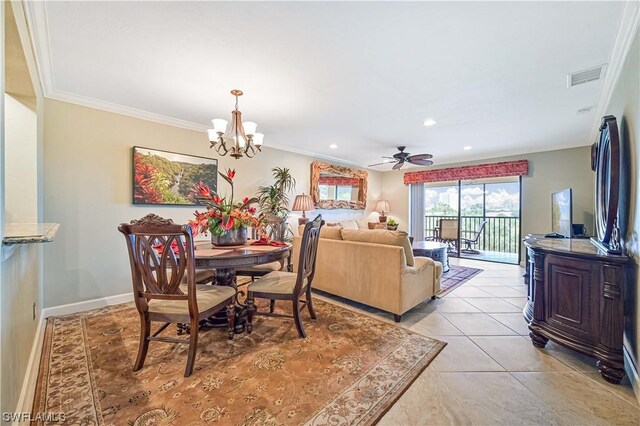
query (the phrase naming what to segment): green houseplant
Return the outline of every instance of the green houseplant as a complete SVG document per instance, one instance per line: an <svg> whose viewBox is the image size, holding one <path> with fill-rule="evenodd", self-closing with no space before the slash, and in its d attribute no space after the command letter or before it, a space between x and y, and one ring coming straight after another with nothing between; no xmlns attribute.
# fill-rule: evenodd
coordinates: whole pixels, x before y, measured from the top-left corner
<svg viewBox="0 0 640 426"><path fill-rule="evenodd" d="M279 240L284 240L286 236L288 228L286 222L290 212L289 206L290 202L288 193L295 189L296 181L287 167L276 167L271 170L274 181L270 186L260 186L256 194L260 211L260 217L265 224L266 231L272 239Z"/></svg>
<svg viewBox="0 0 640 426"><path fill-rule="evenodd" d="M390 230L397 230L399 223L394 219L390 217L387 220L387 229Z"/></svg>

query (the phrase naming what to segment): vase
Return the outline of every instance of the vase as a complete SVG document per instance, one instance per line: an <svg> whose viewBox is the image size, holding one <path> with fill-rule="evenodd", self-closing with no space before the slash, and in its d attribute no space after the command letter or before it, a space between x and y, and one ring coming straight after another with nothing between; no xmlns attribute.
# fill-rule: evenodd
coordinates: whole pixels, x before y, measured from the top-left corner
<svg viewBox="0 0 640 426"><path fill-rule="evenodd" d="M227 231L222 235L218 236L212 235L211 240L213 245L218 246L230 246L243 245L246 243L248 236L248 229L245 227L240 227L240 228Z"/></svg>

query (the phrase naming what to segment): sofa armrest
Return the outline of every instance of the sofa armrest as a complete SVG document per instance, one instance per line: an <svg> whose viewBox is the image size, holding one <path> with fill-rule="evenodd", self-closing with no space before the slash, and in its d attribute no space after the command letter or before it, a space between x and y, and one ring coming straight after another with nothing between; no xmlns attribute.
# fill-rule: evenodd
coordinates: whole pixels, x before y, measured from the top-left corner
<svg viewBox="0 0 640 426"><path fill-rule="evenodd" d="M414 266L406 266L401 269L403 274L409 273L407 274L419 274L430 266L435 266L435 262L431 258L425 257L414 257Z"/></svg>

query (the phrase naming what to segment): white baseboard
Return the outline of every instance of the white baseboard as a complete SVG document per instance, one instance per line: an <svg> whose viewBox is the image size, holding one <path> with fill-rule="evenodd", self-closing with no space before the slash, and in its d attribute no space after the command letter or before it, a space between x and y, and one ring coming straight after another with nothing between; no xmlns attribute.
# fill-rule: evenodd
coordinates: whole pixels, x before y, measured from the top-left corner
<svg viewBox="0 0 640 426"><path fill-rule="evenodd" d="M626 347L623 347L623 351L625 371L628 376L637 399L640 404L640 378L637 370Z"/></svg>
<svg viewBox="0 0 640 426"><path fill-rule="evenodd" d="M133 295L131 292L117 295L68 304L45 308L42 313L43 318L47 318L53 316L62 316L104 307L133 301Z"/></svg>
<svg viewBox="0 0 640 426"><path fill-rule="evenodd" d="M45 327L45 319L41 313L36 331L24 377L16 410L16 413L27 412L31 412L34 397L42 350Z"/></svg>

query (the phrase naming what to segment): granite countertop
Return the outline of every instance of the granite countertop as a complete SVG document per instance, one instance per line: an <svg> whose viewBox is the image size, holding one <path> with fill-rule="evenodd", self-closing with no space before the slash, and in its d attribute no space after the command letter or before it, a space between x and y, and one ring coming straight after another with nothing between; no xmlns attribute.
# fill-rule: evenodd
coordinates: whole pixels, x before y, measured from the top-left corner
<svg viewBox="0 0 640 426"><path fill-rule="evenodd" d="M2 242L3 245L9 245L50 242L54 240L56 234L61 224L53 223L5 223L5 233Z"/></svg>

